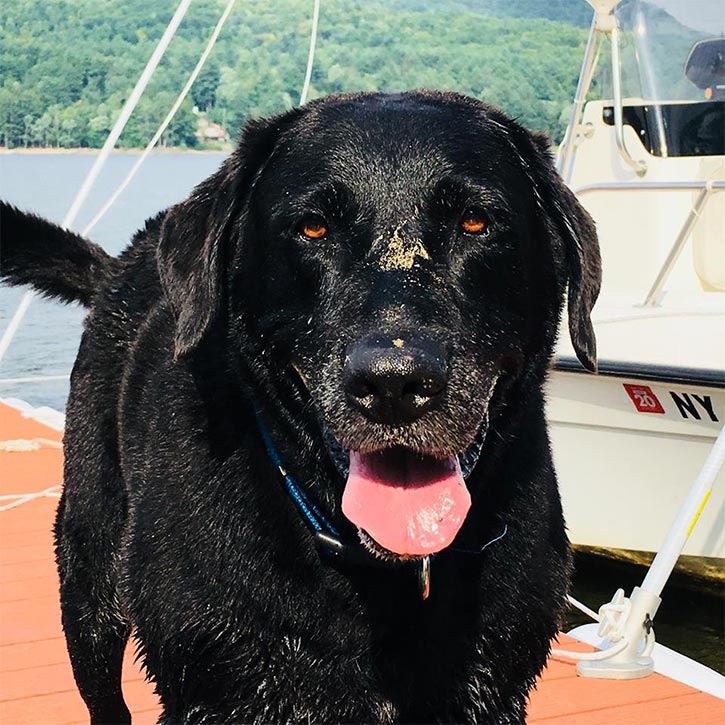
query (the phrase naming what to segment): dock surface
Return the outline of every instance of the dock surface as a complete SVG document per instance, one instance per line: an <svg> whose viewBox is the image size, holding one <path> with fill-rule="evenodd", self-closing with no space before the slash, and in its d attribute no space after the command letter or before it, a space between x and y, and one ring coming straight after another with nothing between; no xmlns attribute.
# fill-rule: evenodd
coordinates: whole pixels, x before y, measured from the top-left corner
<svg viewBox="0 0 725 725"><path fill-rule="evenodd" d="M61 628L57 575L54 558L52 528L62 481L62 432L24 415L22 411L0 402L0 723L4 725L88 723L87 712L75 686ZM725 722L725 702L658 674L639 680L623 682L577 678L574 663L551 658L531 698L527 722L563 725L613 725L629 723L640 725L668 723L706 725ZM151 684L147 682L129 647L124 667L123 690L136 725L155 723L161 710ZM562 634L557 646L582 651L593 649Z"/></svg>

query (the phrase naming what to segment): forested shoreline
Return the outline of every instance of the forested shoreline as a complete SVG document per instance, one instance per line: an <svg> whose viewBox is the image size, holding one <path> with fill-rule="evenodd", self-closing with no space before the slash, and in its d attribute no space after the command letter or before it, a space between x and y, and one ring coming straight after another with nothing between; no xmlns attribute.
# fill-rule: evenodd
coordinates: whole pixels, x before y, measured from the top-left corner
<svg viewBox="0 0 725 725"><path fill-rule="evenodd" d="M546 131L557 141L562 135L575 87L591 11L583 0L554 0L544 3L533 0L324 0L310 97L351 90L395 91L421 87L460 91L497 104L531 128ZM30 147L99 148L173 13L177 0L115 2L111 0L14 0L0 8L0 145L9 149ZM260 0L237 4L204 70L162 139L160 146L182 148L222 148L224 141L199 139L200 123L222 128L233 138L246 119L282 111L297 103L304 75L310 30L311 0ZM118 145L124 149L144 146L172 104L203 49L224 4L222 0L195 0Z"/></svg>

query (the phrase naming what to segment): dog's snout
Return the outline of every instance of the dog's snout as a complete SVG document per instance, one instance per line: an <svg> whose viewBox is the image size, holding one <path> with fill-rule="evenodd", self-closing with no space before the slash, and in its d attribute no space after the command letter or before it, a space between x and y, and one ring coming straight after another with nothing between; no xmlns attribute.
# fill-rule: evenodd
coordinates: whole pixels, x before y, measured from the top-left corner
<svg viewBox="0 0 725 725"><path fill-rule="evenodd" d="M442 344L429 340L390 336L377 336L360 339L348 351L344 375L345 391L349 401L367 417L377 422L394 425L410 423L438 405L443 396L447 382L446 354Z"/></svg>

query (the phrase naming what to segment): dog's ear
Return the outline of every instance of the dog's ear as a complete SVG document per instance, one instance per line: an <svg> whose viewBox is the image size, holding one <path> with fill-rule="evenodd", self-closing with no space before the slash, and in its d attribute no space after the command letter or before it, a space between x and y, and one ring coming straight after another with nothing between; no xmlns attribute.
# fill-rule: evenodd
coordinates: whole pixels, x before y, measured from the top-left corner
<svg viewBox="0 0 725 725"><path fill-rule="evenodd" d="M228 159L219 171L196 187L188 199L170 208L162 225L157 257L160 281L176 318L175 356L180 358L198 345L221 306L222 288L223 240L227 236L235 208L235 192L238 184L236 170L232 159Z"/></svg>
<svg viewBox="0 0 725 725"><path fill-rule="evenodd" d="M284 115L267 120L249 122L243 129L238 147L217 172L195 188L187 200L170 208L162 225L157 255L157 263L162 287L171 305L176 319L175 357L182 357L196 348L224 305L225 291L225 264L229 254L228 241L234 230L241 229L249 193L271 155L281 131L298 113L292 111Z"/></svg>
<svg viewBox="0 0 725 725"><path fill-rule="evenodd" d="M578 358L584 367L591 372L597 372L596 338L591 319L591 313L598 297L601 285L601 258L595 224L588 212L583 208L573 193L564 183L555 168L551 165L550 195L554 217L564 241L568 276L568 321L571 340Z"/></svg>
<svg viewBox="0 0 725 725"><path fill-rule="evenodd" d="M533 183L536 201L542 212L555 252L563 253L565 260L565 280L568 290L568 317L571 340L578 358L584 367L592 372L597 372L596 340L591 318L591 312L597 299L601 284L601 260L595 225L593 220L564 182L556 170L548 139L545 135L531 133L517 124L512 124L506 129L515 136L518 155Z"/></svg>

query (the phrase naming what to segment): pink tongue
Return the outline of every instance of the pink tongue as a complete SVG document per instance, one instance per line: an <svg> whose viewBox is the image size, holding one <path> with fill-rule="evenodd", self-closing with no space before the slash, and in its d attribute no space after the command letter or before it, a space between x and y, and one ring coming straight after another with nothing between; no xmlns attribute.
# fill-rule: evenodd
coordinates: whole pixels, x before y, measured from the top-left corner
<svg viewBox="0 0 725 725"><path fill-rule="evenodd" d="M471 504L470 496L463 479L457 458L452 457L444 460L418 456L410 451L392 450L373 454L350 453L350 470L342 501L342 511L348 519L368 534L381 546L397 554L423 556L439 551L451 543L462 525Z"/></svg>

